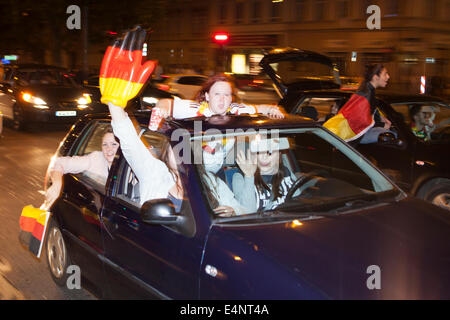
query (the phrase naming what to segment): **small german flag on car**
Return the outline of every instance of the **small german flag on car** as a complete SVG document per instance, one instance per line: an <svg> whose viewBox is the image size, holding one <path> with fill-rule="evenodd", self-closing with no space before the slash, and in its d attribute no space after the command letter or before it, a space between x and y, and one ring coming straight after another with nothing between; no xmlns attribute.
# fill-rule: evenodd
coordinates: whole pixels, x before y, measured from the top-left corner
<svg viewBox="0 0 450 320"><path fill-rule="evenodd" d="M19 241L24 245L38 258L40 257L50 216L50 212L36 207L29 205L23 208L19 222L20 226Z"/></svg>
<svg viewBox="0 0 450 320"><path fill-rule="evenodd" d="M124 36L115 40L112 45L108 47L103 59L100 71L100 78L101 102L106 104L110 102L115 105L125 108L128 101L136 96L143 87L151 73L152 73L157 63L156 61L147 61L142 65L142 54L143 46L146 36L146 31L139 26L133 29L125 32Z"/></svg>

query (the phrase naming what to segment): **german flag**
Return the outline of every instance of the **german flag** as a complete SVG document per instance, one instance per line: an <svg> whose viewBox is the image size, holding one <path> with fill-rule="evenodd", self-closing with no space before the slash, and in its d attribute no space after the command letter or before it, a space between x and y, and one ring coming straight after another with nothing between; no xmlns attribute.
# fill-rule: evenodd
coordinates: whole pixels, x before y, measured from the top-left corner
<svg viewBox="0 0 450 320"><path fill-rule="evenodd" d="M128 101L136 96L143 87L156 65L156 61L146 61L142 66L142 50L146 35L146 32L139 25L133 29L125 33L124 37L116 40L107 49L102 62L99 79L100 88L102 95L101 102L104 103L110 102L120 107L125 108Z"/></svg>
<svg viewBox="0 0 450 320"><path fill-rule="evenodd" d="M342 107L338 114L331 118L322 125L347 142L355 140L364 135L375 123L371 110L371 107L368 99L363 95L355 92L351 97L347 103Z"/></svg>
<svg viewBox="0 0 450 320"><path fill-rule="evenodd" d="M44 241L46 231L50 215L50 212L28 205L23 208L19 222L20 226L19 241L24 245L39 259L41 253Z"/></svg>

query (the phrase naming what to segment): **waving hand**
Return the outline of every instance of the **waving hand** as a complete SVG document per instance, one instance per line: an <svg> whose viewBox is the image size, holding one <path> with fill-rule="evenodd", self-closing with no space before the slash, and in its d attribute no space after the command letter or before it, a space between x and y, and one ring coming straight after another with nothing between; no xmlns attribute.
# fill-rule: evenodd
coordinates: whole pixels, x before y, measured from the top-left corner
<svg viewBox="0 0 450 320"><path fill-rule="evenodd" d="M126 32L122 38L116 39L112 45L108 47L103 59L100 72L100 78L101 102L106 104L110 102L120 107L125 108L128 101L136 96L139 92L156 66L156 61L147 61L142 65L142 49L146 33L139 25L133 29Z"/></svg>

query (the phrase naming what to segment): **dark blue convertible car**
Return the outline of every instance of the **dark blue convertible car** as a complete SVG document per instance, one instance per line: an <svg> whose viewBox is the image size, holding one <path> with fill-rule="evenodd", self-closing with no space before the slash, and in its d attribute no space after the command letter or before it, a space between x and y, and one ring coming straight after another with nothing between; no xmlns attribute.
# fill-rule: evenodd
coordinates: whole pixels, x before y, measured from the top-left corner
<svg viewBox="0 0 450 320"><path fill-rule="evenodd" d="M139 183L119 150L106 182L102 183L83 173L65 175L63 193L51 209L53 215L46 240L46 257L52 277L59 285L66 285L69 265L79 265L84 284L102 298L138 299L143 298L178 299L450 299L450 216L447 211L415 198L409 197L359 153L324 129L318 123L296 116L275 120L253 115L214 117L198 122L192 120L168 121L159 132L145 131L143 137L156 155L165 141L169 141L178 159L183 159L178 168L184 190L184 200L180 211L176 212L168 199L153 200L140 206ZM267 147L280 153L280 165L295 180L282 201L270 208L254 210L244 210L233 216L217 216L207 192L203 163L193 160L196 143L214 140L234 141L228 157L216 177L229 195L239 169L234 156L240 149L261 152L259 143L279 141ZM100 149L100 134L111 121L108 115L91 115L79 120L63 140L55 156L68 155L82 155ZM144 130L148 123L148 116L136 115L137 121ZM184 141L184 149L178 148L180 141Z"/></svg>

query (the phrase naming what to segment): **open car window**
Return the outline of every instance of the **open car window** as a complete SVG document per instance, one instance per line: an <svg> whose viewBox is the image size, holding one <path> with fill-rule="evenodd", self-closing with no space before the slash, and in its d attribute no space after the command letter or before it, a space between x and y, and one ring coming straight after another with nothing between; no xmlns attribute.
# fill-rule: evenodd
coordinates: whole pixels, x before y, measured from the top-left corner
<svg viewBox="0 0 450 320"><path fill-rule="evenodd" d="M336 114L339 110L345 103L347 99L344 97L312 97L308 96L300 102L296 108L294 113L298 115L313 119L319 121L325 121L331 116Z"/></svg>
<svg viewBox="0 0 450 320"><path fill-rule="evenodd" d="M100 121L94 121L90 127L86 130L84 130L73 150L72 156L85 156L94 152L102 152L102 146L103 136L108 132L112 132L110 122ZM84 179L88 180L99 186L103 188L105 186L107 177L103 177L102 175L87 171L82 172L78 175Z"/></svg>
<svg viewBox="0 0 450 320"><path fill-rule="evenodd" d="M214 160L208 155L209 160L203 156L203 162L196 165L206 200L209 204L213 217L220 218L214 210L223 205L234 207L235 218L256 215L284 208L300 213L304 210L331 210L347 199L362 200L368 196L375 200L390 191L398 193L398 189L367 161L343 143L321 128L278 130L274 136L257 133L236 133L203 138L203 144L210 145L208 139L218 141L227 141L227 146L231 143L233 148L225 146L227 156L219 170L214 164ZM244 171L239 165L238 155L241 151L254 157L257 168L252 177L253 181L249 183L245 182ZM275 171L268 171L267 156L278 163Z"/></svg>
<svg viewBox="0 0 450 320"><path fill-rule="evenodd" d="M450 107L444 103L436 102L411 102L409 103L402 103L392 104L393 109L402 116L404 123L410 128L412 133L420 140L427 142L437 142L450 140Z"/></svg>

